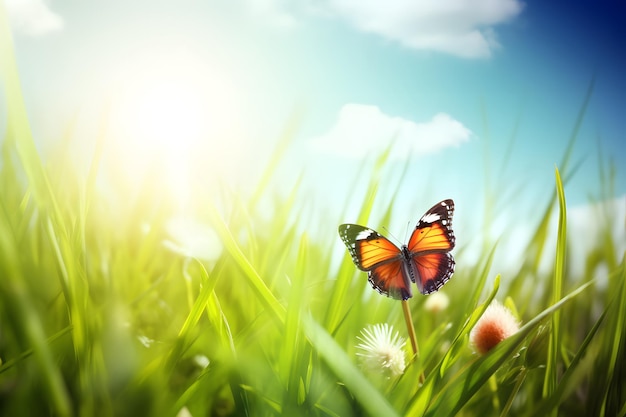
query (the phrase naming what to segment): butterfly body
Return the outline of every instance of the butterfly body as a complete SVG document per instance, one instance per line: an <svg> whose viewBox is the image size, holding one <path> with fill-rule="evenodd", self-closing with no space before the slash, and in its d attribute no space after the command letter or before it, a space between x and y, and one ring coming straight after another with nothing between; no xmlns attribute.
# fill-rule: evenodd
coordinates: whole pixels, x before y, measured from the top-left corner
<svg viewBox="0 0 626 417"><path fill-rule="evenodd" d="M434 206L422 216L411 236L408 243L399 248L389 240L372 229L354 224L343 224L339 226L339 235L348 249L356 266L367 273L369 282L380 293L393 298L405 300L412 297L411 282L415 283L422 294L428 294L436 291L448 281L454 272L455 261L450 253L455 244L455 237L451 227L454 204L452 200L444 200Z"/></svg>

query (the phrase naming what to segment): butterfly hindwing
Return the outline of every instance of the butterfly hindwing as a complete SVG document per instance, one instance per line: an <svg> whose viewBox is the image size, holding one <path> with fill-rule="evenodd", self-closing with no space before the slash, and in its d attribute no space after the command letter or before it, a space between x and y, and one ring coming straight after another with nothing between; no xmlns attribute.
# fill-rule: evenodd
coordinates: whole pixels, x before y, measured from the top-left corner
<svg viewBox="0 0 626 417"><path fill-rule="evenodd" d="M416 284L419 290L423 294L429 294L438 291L451 277L454 271L455 263L451 253L430 253L419 256L414 256L412 259L417 273Z"/></svg>
<svg viewBox="0 0 626 417"><path fill-rule="evenodd" d="M412 296L409 279L403 264L404 260L400 249L386 238L373 230L356 224L344 224L339 227L339 234L351 255L354 263L360 269L368 272L368 280L375 289L385 295L399 299L407 299Z"/></svg>
<svg viewBox="0 0 626 417"><path fill-rule="evenodd" d="M400 300L405 300L412 297L411 282L409 278L406 274L402 258L395 261L377 265L368 272L368 280L374 289L384 295Z"/></svg>

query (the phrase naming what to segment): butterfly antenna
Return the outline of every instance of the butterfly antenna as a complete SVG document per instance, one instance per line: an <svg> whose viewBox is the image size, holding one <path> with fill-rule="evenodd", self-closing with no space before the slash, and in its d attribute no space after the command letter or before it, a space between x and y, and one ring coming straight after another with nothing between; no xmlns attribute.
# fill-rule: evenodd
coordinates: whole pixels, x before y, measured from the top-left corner
<svg viewBox="0 0 626 417"><path fill-rule="evenodd" d="M402 243L396 236L391 233L387 227L383 226L383 230L385 230L386 234L387 235L391 237L395 240L398 245L402 245Z"/></svg>

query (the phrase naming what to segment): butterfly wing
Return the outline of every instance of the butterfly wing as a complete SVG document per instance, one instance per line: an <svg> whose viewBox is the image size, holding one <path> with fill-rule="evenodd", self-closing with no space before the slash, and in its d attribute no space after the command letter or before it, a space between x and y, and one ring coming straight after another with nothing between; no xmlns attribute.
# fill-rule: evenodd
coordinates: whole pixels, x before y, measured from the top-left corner
<svg viewBox="0 0 626 417"><path fill-rule="evenodd" d="M376 289L379 293L398 300L406 300L412 297L411 282L402 258L391 262L377 265L368 272L368 280L374 289Z"/></svg>
<svg viewBox="0 0 626 417"><path fill-rule="evenodd" d="M415 279L419 290L422 294L428 294L436 291L444 285L451 277L454 271L455 264L453 256L449 252L455 247L455 238L452 228L452 218L454 210L454 202L449 199L436 204L421 217L407 245L413 268L416 273Z"/></svg>
<svg viewBox="0 0 626 417"><path fill-rule="evenodd" d="M373 230L356 224L341 224L339 228L339 235L346 246L356 266L363 271L368 272L368 279L372 286L380 293L396 299L407 299L413 296L410 286L410 280L401 250L386 238Z"/></svg>
<svg viewBox="0 0 626 417"><path fill-rule="evenodd" d="M450 253L432 253L428 254L413 257L413 263L416 273L416 284L420 292L426 295L437 291L450 279L454 272L455 264L453 257Z"/></svg>

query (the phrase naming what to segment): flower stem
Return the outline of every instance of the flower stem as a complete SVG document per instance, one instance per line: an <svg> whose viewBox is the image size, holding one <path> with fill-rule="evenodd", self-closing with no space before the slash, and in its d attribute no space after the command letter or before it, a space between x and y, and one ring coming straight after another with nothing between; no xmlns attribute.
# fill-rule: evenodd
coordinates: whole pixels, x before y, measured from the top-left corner
<svg viewBox="0 0 626 417"><path fill-rule="evenodd" d="M409 337L414 355L415 358L419 358L419 349L415 332L411 316L410 307L407 300L401 300L405 320L407 327ZM421 371L419 379L422 384L425 378L423 371Z"/></svg>

